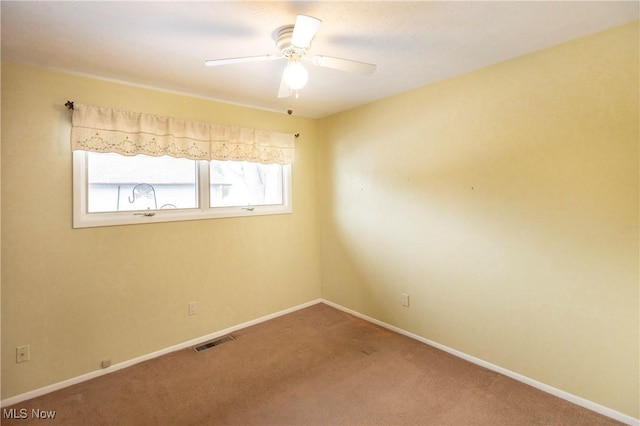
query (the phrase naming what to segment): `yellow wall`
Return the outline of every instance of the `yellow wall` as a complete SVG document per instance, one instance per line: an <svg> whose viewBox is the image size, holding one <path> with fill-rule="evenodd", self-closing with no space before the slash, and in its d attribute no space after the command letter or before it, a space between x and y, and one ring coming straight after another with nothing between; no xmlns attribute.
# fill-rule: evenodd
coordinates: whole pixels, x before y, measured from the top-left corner
<svg viewBox="0 0 640 426"><path fill-rule="evenodd" d="M634 417L639 418L639 291L638 287L639 117L638 22L499 64L321 120L319 128L322 147L319 153L321 221L322 294L326 299L479 358ZM410 294L410 308L401 307L402 292Z"/></svg>
<svg viewBox="0 0 640 426"><path fill-rule="evenodd" d="M6 63L2 67L2 399L99 369L101 360L108 357L115 364L270 314L320 297L316 170L317 122L308 119L245 108ZM293 169L293 214L247 218L207 220L72 230L72 196L70 136L70 113L63 105L68 99L84 103L194 120L294 133L300 132ZM15 346L30 344L31 361L15 364ZM188 316L187 305L194 300L199 310L195 316Z"/></svg>

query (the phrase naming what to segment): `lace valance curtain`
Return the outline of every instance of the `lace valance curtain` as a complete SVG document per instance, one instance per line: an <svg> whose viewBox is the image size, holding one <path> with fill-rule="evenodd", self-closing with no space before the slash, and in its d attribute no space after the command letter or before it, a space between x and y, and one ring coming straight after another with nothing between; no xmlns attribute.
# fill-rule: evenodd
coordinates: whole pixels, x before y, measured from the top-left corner
<svg viewBox="0 0 640 426"><path fill-rule="evenodd" d="M73 150L116 153L129 156L140 154L155 156L168 155L174 157L201 160L232 160L264 163L291 164L294 156L294 135L289 134L198 122L193 122L165 117L84 105L75 103L72 121L71 144Z"/></svg>

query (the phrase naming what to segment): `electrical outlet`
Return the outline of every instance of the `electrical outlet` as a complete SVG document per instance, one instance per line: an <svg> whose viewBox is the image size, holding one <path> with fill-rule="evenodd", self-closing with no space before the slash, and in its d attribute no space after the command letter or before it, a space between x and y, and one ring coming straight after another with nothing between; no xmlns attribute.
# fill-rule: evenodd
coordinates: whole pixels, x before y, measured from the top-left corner
<svg viewBox="0 0 640 426"><path fill-rule="evenodd" d="M20 363L24 362L29 361L30 357L30 345L23 345L25 346L20 346L16 348L16 363Z"/></svg>
<svg viewBox="0 0 640 426"><path fill-rule="evenodd" d="M190 302L188 306L188 313L190 316L196 314L196 302Z"/></svg>
<svg viewBox="0 0 640 426"><path fill-rule="evenodd" d="M408 307L409 307L409 295L404 293L402 293L401 298L401 302L403 306Z"/></svg>

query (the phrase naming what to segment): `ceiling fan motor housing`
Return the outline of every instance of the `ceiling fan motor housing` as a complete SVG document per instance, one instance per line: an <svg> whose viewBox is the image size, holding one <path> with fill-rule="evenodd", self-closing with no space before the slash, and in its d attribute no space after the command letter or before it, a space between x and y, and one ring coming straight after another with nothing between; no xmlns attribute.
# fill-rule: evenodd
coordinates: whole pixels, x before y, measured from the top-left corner
<svg viewBox="0 0 640 426"><path fill-rule="evenodd" d="M298 57L302 57L306 52L309 46L305 48L295 46L291 43L294 26L292 25L282 27L278 30L275 39L276 43L276 48L281 52L282 56L289 58L293 55L297 55Z"/></svg>

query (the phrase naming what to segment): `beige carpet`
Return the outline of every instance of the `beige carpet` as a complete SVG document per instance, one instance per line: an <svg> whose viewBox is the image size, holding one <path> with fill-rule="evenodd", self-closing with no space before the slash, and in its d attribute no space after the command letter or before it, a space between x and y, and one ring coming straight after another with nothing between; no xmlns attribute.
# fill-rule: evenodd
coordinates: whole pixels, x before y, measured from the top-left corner
<svg viewBox="0 0 640 426"><path fill-rule="evenodd" d="M234 333L234 340L198 353L191 349L186 349L10 407L27 410L27 419L2 421L3 425L55 424L68 425L208 425L223 424L246 425L613 425L617 422L403 336L371 324L323 304L319 304ZM54 421L31 418L32 408L57 412Z"/></svg>

